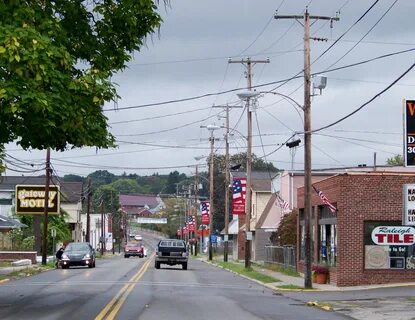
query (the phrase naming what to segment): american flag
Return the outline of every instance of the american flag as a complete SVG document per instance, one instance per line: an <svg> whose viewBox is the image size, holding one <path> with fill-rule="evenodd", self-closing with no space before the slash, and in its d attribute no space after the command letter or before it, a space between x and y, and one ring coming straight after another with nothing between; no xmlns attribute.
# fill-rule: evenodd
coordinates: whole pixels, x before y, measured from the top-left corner
<svg viewBox="0 0 415 320"><path fill-rule="evenodd" d="M332 213L335 213L337 210L337 208L331 203L323 192L318 190L317 188L313 186L313 188L318 194L320 198L323 202L329 209Z"/></svg>
<svg viewBox="0 0 415 320"><path fill-rule="evenodd" d="M276 203L274 203L283 209L283 211L288 211L289 207L289 203L285 200L278 194L277 193Z"/></svg>
<svg viewBox="0 0 415 320"><path fill-rule="evenodd" d="M209 201L202 201L201 204L201 212L202 216L204 214L210 214L210 205Z"/></svg>
<svg viewBox="0 0 415 320"><path fill-rule="evenodd" d="M196 217L194 216L188 216L187 219L186 225L195 225L196 221Z"/></svg>
<svg viewBox="0 0 415 320"><path fill-rule="evenodd" d="M246 179L234 178L233 181L233 201L239 201L244 202L246 194Z"/></svg>

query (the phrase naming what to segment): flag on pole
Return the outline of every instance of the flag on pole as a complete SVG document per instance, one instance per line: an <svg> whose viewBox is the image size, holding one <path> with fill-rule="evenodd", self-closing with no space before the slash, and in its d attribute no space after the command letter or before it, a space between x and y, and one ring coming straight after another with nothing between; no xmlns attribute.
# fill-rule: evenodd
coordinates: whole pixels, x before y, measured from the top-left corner
<svg viewBox="0 0 415 320"><path fill-rule="evenodd" d="M209 201L202 201L201 204L201 223L207 225L209 224L210 220L210 205Z"/></svg>
<svg viewBox="0 0 415 320"><path fill-rule="evenodd" d="M319 191L313 184L313 188L319 196L322 201L329 209L332 213L335 213L337 210L337 208L333 205L322 191Z"/></svg>
<svg viewBox="0 0 415 320"><path fill-rule="evenodd" d="M233 178L232 199L232 214L245 214L245 208L246 188L246 179L237 178Z"/></svg>
<svg viewBox="0 0 415 320"><path fill-rule="evenodd" d="M284 212L288 211L289 209L289 203L285 200L278 194L276 196L276 200L275 204L282 208Z"/></svg>

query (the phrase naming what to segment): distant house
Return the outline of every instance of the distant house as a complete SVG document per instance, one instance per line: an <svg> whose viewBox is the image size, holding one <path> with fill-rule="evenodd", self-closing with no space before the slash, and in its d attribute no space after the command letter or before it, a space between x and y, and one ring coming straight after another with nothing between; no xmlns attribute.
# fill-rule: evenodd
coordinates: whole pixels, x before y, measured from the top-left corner
<svg viewBox="0 0 415 320"><path fill-rule="evenodd" d="M81 241L82 237L81 230L80 215L82 207L82 182L65 182L57 177L52 177L51 184L55 184L60 186L60 193L61 197L60 206L69 215L66 220L69 225L72 232L72 240L77 241ZM16 185L45 185L45 176L39 176L34 177L28 176L2 176L0 182L0 215L11 218L15 214L12 210L15 205L15 191Z"/></svg>
<svg viewBox="0 0 415 320"><path fill-rule="evenodd" d="M27 226L14 219L4 216L0 215L0 233L6 233L14 229L18 229L24 227L26 227Z"/></svg>
<svg viewBox="0 0 415 320"><path fill-rule="evenodd" d="M255 228L271 196L271 187L272 173L266 172L259 172L253 171L251 181L251 210L250 231L252 232L251 257L255 260L255 251L257 247L256 242L256 232ZM238 255L233 257L235 259L243 259L245 255L245 215L240 215L238 220L239 228L237 239ZM246 173L242 172L231 172L232 178L246 178ZM235 239L234 244L235 246Z"/></svg>
<svg viewBox="0 0 415 320"><path fill-rule="evenodd" d="M155 195L133 194L120 194L119 198L119 202L122 209L130 218L143 217L149 217L156 213L165 208L165 204L159 196Z"/></svg>

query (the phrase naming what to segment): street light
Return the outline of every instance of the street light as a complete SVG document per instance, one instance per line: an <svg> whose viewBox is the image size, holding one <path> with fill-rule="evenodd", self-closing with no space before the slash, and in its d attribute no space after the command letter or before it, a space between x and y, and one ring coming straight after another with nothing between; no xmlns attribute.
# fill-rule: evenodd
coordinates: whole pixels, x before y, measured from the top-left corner
<svg viewBox="0 0 415 320"><path fill-rule="evenodd" d="M255 98L261 93L254 91L246 91L237 94L240 99L246 101L247 113L248 120L247 124L248 128L247 139L247 161L246 176L247 174L245 213L246 213L245 224L246 231L245 236L245 268L249 268L250 266L251 249L250 242L252 238L252 235L250 231L251 209L251 178L252 156L252 105L250 104L250 100Z"/></svg>

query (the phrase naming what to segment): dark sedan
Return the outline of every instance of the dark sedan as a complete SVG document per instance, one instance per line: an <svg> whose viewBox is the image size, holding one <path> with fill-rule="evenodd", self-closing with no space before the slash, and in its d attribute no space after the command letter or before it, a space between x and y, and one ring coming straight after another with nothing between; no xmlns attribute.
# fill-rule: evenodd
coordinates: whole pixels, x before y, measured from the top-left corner
<svg viewBox="0 0 415 320"><path fill-rule="evenodd" d="M63 255L62 253L61 265L63 269L69 268L71 266L87 266L90 268L95 268L95 259L96 261L95 251L92 247L88 242L72 242L67 245L65 249Z"/></svg>

